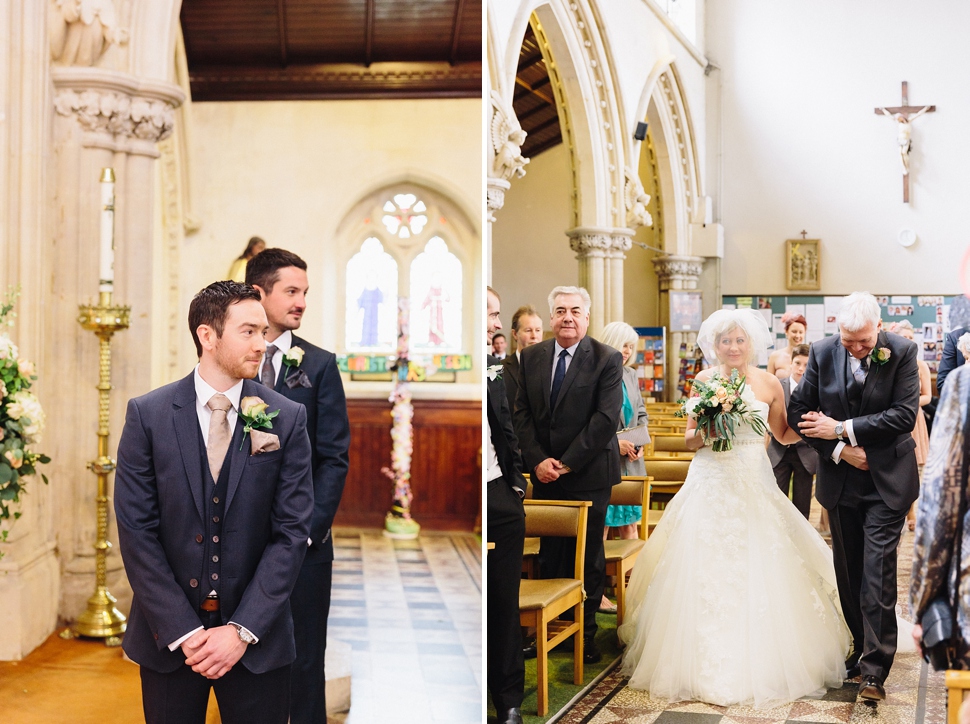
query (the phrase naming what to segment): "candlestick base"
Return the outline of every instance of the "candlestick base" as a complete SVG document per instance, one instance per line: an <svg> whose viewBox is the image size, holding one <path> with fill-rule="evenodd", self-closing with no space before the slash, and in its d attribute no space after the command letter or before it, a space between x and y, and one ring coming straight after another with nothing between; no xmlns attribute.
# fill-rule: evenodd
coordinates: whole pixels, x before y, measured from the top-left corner
<svg viewBox="0 0 970 724"><path fill-rule="evenodd" d="M103 586L98 586L94 594L88 599L86 610L80 615L72 628L77 635L88 637L109 639L117 637L124 633L126 629L126 618L115 606L116 600ZM109 641L105 643L112 645Z"/></svg>

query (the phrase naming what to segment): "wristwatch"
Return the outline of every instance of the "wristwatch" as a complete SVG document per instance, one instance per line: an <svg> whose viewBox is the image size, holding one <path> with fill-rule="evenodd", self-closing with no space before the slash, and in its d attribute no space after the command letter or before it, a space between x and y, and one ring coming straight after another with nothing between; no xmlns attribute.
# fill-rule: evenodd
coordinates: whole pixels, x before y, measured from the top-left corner
<svg viewBox="0 0 970 724"><path fill-rule="evenodd" d="M240 625L235 623L228 624L234 627L240 640L247 644L253 644L256 642L256 638L246 629Z"/></svg>
<svg viewBox="0 0 970 724"><path fill-rule="evenodd" d="M836 423L835 428L835 433L837 436L837 438L841 440L843 436L845 430L844 423L840 421Z"/></svg>

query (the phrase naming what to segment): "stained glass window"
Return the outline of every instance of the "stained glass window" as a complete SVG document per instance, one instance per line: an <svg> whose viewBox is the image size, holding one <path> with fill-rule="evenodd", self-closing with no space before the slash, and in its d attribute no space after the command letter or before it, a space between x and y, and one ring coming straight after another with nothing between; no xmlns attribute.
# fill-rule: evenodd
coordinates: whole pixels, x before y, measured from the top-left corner
<svg viewBox="0 0 970 724"><path fill-rule="evenodd" d="M462 265L458 258L448 250L447 244L441 237L435 236L428 241L423 250L410 264L410 347L413 353L461 353L462 331Z"/></svg>
<svg viewBox="0 0 970 724"><path fill-rule="evenodd" d="M389 233L403 239L409 238L421 233L428 221L427 208L424 201L418 199L416 195L408 193L398 193L384 203L382 221Z"/></svg>
<svg viewBox="0 0 970 724"><path fill-rule="evenodd" d="M371 237L363 242L359 251L349 261L346 268L346 331L345 344L348 351L375 353L390 353L396 351L397 324L398 265L377 238Z"/></svg>

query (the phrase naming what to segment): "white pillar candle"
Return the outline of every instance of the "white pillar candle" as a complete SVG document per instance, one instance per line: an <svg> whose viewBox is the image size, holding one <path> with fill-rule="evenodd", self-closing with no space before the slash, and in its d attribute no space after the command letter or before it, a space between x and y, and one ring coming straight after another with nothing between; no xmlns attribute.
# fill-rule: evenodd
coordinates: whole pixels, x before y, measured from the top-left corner
<svg viewBox="0 0 970 724"><path fill-rule="evenodd" d="M114 232L115 176L112 168L103 168L100 183L101 212L100 223L100 259L99 292L109 292L113 291Z"/></svg>

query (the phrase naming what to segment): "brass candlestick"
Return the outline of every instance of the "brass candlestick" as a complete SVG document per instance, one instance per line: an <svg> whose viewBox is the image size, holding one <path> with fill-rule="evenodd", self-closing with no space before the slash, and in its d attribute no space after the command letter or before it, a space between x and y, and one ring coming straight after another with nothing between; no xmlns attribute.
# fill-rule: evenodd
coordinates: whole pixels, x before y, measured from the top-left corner
<svg viewBox="0 0 970 724"><path fill-rule="evenodd" d="M112 544L107 539L108 515L108 476L116 469L116 461L109 456L109 416L111 353L111 338L117 332L129 327L130 307L112 304L112 291L101 291L98 305L79 305L78 321L84 329L94 332L100 341L99 394L98 458L87 465L98 477L96 561L96 590L88 600L86 609L78 618L72 629L74 635L105 639L106 646L120 645L120 635L126 631L126 618L115 606L116 600L106 588L106 556Z"/></svg>

